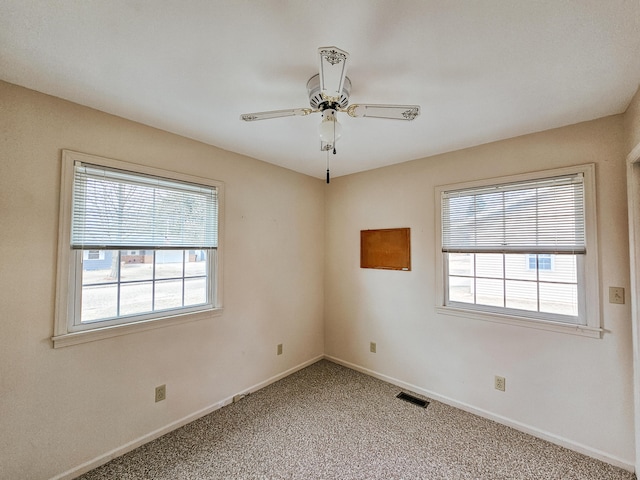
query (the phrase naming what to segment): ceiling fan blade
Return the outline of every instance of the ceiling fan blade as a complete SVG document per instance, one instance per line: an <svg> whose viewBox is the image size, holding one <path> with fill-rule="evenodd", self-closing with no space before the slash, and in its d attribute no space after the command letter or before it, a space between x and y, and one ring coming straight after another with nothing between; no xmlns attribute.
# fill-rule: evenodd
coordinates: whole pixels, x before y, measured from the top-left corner
<svg viewBox="0 0 640 480"><path fill-rule="evenodd" d="M320 86L321 94L324 100L338 104L342 92L346 75L349 55L347 52L335 47L321 47L318 49L319 59L319 66Z"/></svg>
<svg viewBox="0 0 640 480"><path fill-rule="evenodd" d="M414 120L420 113L420 107L417 105L386 105L364 104L352 104L346 110L349 116L354 117L366 117L403 120Z"/></svg>
<svg viewBox="0 0 640 480"><path fill-rule="evenodd" d="M292 109L271 111L242 114L239 119L249 122L252 121L276 118L292 116L304 116L314 112L314 110L309 108L301 108L297 109Z"/></svg>

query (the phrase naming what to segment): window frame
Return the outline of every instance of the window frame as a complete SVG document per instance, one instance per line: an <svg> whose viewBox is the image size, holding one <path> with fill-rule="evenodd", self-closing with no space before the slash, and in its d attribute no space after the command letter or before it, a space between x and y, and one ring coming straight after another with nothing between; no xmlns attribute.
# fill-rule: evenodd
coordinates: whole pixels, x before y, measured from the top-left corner
<svg viewBox="0 0 640 480"><path fill-rule="evenodd" d="M437 186L435 192L436 275L436 312L442 314L554 331L598 338L602 336L600 304L600 288L598 276L598 260L595 173L594 163L574 166L460 183ZM555 320L553 315L541 314L537 312L533 315L527 315L526 311L512 310L502 307L489 307L457 303L453 305L448 304L447 254L442 252L442 194L448 191L483 187L549 178L580 173L584 176L585 240L587 253L579 256L577 264L579 324Z"/></svg>
<svg viewBox="0 0 640 480"><path fill-rule="evenodd" d="M54 324L53 347L57 348L181 323L219 316L223 313L222 259L224 231L224 183L216 180L131 163L68 150L62 150L62 157L58 243L58 263L56 283L56 310ZM210 275L209 292L211 296L210 307L194 311L188 307L178 310L161 311L141 318L132 317L130 321L99 321L83 324L80 328L76 324L77 300L76 289L81 287L83 250L71 250L71 227L73 200L74 162L82 162L130 172L215 187L217 191L218 205L218 247L212 250L208 275Z"/></svg>

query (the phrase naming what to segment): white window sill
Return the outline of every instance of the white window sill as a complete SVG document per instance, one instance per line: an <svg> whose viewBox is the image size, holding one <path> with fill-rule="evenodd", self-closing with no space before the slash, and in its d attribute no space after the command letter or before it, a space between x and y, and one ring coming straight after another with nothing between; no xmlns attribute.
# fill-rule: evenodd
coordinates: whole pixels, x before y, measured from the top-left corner
<svg viewBox="0 0 640 480"><path fill-rule="evenodd" d="M437 313L476 320L480 320L544 330L589 337L594 338L602 338L603 328L550 321L546 321L541 319L530 318L482 311L444 306L440 306L435 308Z"/></svg>
<svg viewBox="0 0 640 480"><path fill-rule="evenodd" d="M223 308L214 308L214 309L192 313L183 314L153 319L118 325L93 328L93 329L61 334L52 337L53 347L58 348L129 334L135 333L148 330L170 326L198 320L220 316L223 312Z"/></svg>

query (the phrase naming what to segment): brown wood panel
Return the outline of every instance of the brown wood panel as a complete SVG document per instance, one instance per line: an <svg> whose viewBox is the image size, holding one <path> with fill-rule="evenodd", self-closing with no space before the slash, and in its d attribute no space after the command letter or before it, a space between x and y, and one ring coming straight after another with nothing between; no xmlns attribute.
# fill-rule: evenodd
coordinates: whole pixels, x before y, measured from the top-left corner
<svg viewBox="0 0 640 480"><path fill-rule="evenodd" d="M403 270L407 271L411 270L410 245L410 228L397 228L393 229L361 230L361 268L387 269L396 270Z"/></svg>

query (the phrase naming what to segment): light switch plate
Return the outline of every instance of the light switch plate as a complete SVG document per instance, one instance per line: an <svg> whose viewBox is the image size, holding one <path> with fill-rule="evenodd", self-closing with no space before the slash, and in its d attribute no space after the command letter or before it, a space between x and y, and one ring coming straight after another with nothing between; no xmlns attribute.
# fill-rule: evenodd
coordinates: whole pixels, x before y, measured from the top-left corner
<svg viewBox="0 0 640 480"><path fill-rule="evenodd" d="M625 303L624 292L624 288L622 287L609 287L609 303L618 304L623 304Z"/></svg>

